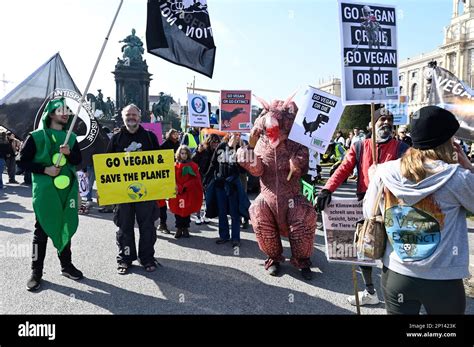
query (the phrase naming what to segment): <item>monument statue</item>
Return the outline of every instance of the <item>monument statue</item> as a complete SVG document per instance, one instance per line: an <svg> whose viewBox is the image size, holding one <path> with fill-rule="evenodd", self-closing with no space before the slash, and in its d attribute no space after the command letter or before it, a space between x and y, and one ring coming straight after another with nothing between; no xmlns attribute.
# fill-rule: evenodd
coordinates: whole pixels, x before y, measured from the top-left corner
<svg viewBox="0 0 474 347"><path fill-rule="evenodd" d="M121 43L126 43L122 47L121 51L123 52L123 60L118 59L117 65L130 66L138 65L140 66L146 63L145 62L142 57L144 53L143 43L140 38L135 35L136 33L135 29L132 29L132 34L127 36L126 38L118 42Z"/></svg>
<svg viewBox="0 0 474 347"><path fill-rule="evenodd" d="M152 106L152 112L155 117L157 121L162 121L168 116L170 109L172 103L174 103L172 96L165 94L161 91L158 103L154 103Z"/></svg>
<svg viewBox="0 0 474 347"><path fill-rule="evenodd" d="M106 108L106 113L105 111L106 116L108 119L112 119L115 114L115 106L114 102L109 98L111 97L107 97L107 101L105 102Z"/></svg>
<svg viewBox="0 0 474 347"><path fill-rule="evenodd" d="M99 90L98 88L98 95L96 97L96 109L104 111L104 104L103 95L100 88Z"/></svg>
<svg viewBox="0 0 474 347"><path fill-rule="evenodd" d="M142 111L142 122L150 122L149 101L149 86L151 79L151 75L148 71L148 67L142 55L145 53L143 41L136 35L135 29L131 29L131 34L119 42L124 44L121 48L122 56L118 60L114 71L116 86L116 96L115 100L114 111L119 113L127 104L132 103L136 104ZM106 100L104 108L110 108ZM107 110L107 112L114 113L111 111Z"/></svg>
<svg viewBox="0 0 474 347"><path fill-rule="evenodd" d="M87 100L93 108L95 117L102 120L111 120L115 113L115 106L113 101L108 96L106 101L103 100L103 95L100 88L98 89L97 97L90 93L87 94Z"/></svg>

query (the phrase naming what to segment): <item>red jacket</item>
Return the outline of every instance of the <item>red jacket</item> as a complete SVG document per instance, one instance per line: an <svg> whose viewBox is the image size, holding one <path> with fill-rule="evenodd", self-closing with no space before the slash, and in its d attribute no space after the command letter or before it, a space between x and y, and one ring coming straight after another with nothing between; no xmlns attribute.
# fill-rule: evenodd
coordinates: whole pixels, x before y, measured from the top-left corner
<svg viewBox="0 0 474 347"><path fill-rule="evenodd" d="M356 165L358 170L357 193L358 197L362 197L367 190L369 182L368 174L368 170L373 163L372 154L372 139L365 139L365 140L354 143L346 153L344 160L335 172L330 178L323 189L326 189L333 192L351 175ZM378 163L383 163L389 161L398 159L409 147L406 144L395 139L392 139L385 143L376 143L376 150Z"/></svg>
<svg viewBox="0 0 474 347"><path fill-rule="evenodd" d="M201 182L201 177L199 173L199 169L197 164L191 161L186 163L176 163L175 165L176 175L177 197L169 200L169 208L173 213L182 217L190 216L193 213L200 211L203 199L203 190ZM188 171L183 174L183 171Z"/></svg>

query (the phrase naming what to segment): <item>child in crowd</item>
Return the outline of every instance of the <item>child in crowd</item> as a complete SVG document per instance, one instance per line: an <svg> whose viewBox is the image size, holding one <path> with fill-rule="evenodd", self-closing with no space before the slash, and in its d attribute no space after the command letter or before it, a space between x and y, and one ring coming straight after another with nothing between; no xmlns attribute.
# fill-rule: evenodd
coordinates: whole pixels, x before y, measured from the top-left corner
<svg viewBox="0 0 474 347"><path fill-rule="evenodd" d="M176 153L176 161L175 166L176 176L177 194L176 198L170 199L169 204L170 209L175 215L177 229L174 238L189 237L190 218L191 214L200 211L203 198L203 190L198 166L195 162L191 161L191 151L186 145L180 145Z"/></svg>

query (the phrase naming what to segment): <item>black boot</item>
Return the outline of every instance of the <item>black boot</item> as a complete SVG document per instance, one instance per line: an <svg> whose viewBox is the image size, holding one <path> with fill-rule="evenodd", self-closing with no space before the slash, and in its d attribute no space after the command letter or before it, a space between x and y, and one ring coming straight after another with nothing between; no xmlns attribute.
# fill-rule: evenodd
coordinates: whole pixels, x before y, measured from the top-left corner
<svg viewBox="0 0 474 347"><path fill-rule="evenodd" d="M184 238L188 238L190 237L189 230L188 228L183 228L183 236Z"/></svg>
<svg viewBox="0 0 474 347"><path fill-rule="evenodd" d="M313 274L310 268L311 267L307 267L302 269L301 270L302 277L306 280L311 280L313 278Z"/></svg>
<svg viewBox="0 0 474 347"><path fill-rule="evenodd" d="M66 277L74 280L78 280L83 278L83 273L79 270L78 270L72 263L64 267L62 267L61 274Z"/></svg>
<svg viewBox="0 0 474 347"><path fill-rule="evenodd" d="M170 233L169 229L168 229L166 224L160 224L159 228L157 229L160 231L162 232L160 233L166 234L170 234Z"/></svg>
<svg viewBox="0 0 474 347"><path fill-rule="evenodd" d="M177 230L174 236L174 238L176 238L177 239L182 237L183 235L183 228L177 228Z"/></svg>
<svg viewBox="0 0 474 347"><path fill-rule="evenodd" d="M40 287L41 282L42 278L42 273L32 272L32 274L30 278L27 283L27 290L30 291L37 291Z"/></svg>

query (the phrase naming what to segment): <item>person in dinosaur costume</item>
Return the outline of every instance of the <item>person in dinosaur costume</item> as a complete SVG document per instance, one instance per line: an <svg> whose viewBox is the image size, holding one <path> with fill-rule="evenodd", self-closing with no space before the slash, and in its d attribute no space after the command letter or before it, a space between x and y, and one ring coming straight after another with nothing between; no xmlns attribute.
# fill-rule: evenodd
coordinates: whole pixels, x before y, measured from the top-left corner
<svg viewBox="0 0 474 347"><path fill-rule="evenodd" d="M39 289L43 273L43 267L48 237L52 240L54 246L57 250L61 265L61 274L76 281L84 276L71 262L71 239L78 227L78 183L75 166L79 164L82 159L80 149L74 133L70 136L67 144L63 145L72 122L72 112L67 106L64 98L50 100L44 110L39 127L28 136L20 153L20 165L23 169L31 171L33 175L33 185L32 190L33 204L36 220L33 242L32 276L27 283L27 290L34 291ZM60 152L62 157L58 167L56 165Z"/></svg>
<svg viewBox="0 0 474 347"><path fill-rule="evenodd" d="M312 276L310 258L314 247L313 243L315 234L317 217L315 209L301 194L301 177L308 171L309 159L309 152L307 147L288 139L289 133L296 117L297 105L289 99L285 101L275 100L271 105L260 99L264 109L251 130L249 145L238 150L237 157L238 163L252 175L260 178L261 192L251 206L250 211L251 220L256 236L259 247L268 257L265 263L265 268L271 275L275 276L279 274L280 262L284 261L281 236L288 237L292 251L291 263L300 270L304 279L310 280Z"/></svg>

